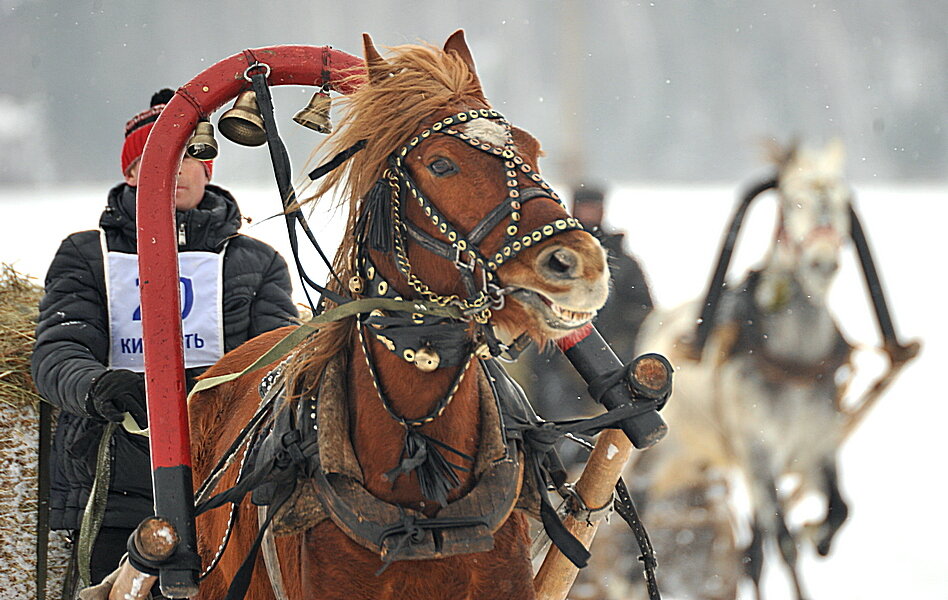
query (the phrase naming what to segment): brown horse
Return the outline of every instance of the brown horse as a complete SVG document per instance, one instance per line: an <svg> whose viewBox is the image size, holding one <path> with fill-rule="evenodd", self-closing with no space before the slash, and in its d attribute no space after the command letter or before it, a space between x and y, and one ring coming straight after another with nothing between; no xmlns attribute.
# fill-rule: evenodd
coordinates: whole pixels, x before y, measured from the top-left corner
<svg viewBox="0 0 948 600"><path fill-rule="evenodd" d="M404 45L383 59L367 35L363 38L368 77L358 90L343 100L347 107L341 126L326 142L333 152L366 140L364 149L326 177L314 197L339 188L348 200L347 232L333 264L338 277L355 297L395 297L457 308L465 314L454 350L462 357L453 363L428 351L422 366L419 348L394 351L396 343L373 332L365 314L326 324L293 351L284 371L287 389L305 389L332 363L346 367L337 389L344 399L347 438L357 462L355 480L377 500L434 517L443 509L437 495L423 489L418 472L405 467L406 437L418 433L434 441L428 450L467 467L495 423L485 420L479 386L485 380L477 359L500 340L510 340L524 333L542 345L587 323L606 300L609 276L601 247L568 213L538 172L539 143L529 133L510 125L489 107L462 32L458 31L441 48ZM439 558L385 562L328 518L302 532L275 538L286 598L534 598L527 520L520 510L509 510L493 533L493 549ZM267 368L197 394L190 403L195 482L200 485L260 405L259 386ZM201 598L222 598L258 533L258 508L245 499L235 511L231 538L217 565L202 581ZM224 507L198 517L198 543L205 568L214 562L228 530L229 511ZM284 330L261 336L225 356L205 377L237 372L250 364L288 332ZM477 468L450 468L457 480L446 489L447 506L464 497L478 484ZM258 559L248 597L258 599L275 597L262 560ZM240 459L224 475L220 488L235 483Z"/></svg>

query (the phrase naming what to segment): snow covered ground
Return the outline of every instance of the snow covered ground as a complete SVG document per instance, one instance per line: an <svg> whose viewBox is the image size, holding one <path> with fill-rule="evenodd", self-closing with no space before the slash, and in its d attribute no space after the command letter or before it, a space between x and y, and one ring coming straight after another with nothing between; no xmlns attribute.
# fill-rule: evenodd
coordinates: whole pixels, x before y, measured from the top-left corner
<svg viewBox="0 0 948 600"><path fill-rule="evenodd" d="M907 368L843 449L841 460L842 486L851 501L850 521L844 526L832 555L824 561L804 552L801 569L810 597L849 600L888 598L948 599L948 519L945 508L948 483L944 461L948 456L948 397L937 375L948 361L943 289L944 229L948 216L948 186L857 186L857 207L872 245L898 331L906 338L922 339L922 356ZM611 191L607 221L628 232L627 245L642 261L657 301L669 307L702 294L717 256L720 239L741 189L738 184L706 186L627 186ZM71 232L95 227L110 183L95 187L33 190L0 189L0 259L41 280L61 239ZM833 289L832 303L850 339L869 345L877 343L878 335L853 251L847 251L843 269ZM289 257L289 249L282 219L263 220L280 206L275 188L232 187L245 215L254 219L243 231L269 242ZM762 256L773 232L774 202L761 197L746 223L731 272L733 278ZM331 254L339 240L339 220L321 212L311 220L313 229ZM767 574L767 597L772 600L792 598L785 576L775 560ZM313 253L303 260L318 281L325 275Z"/></svg>

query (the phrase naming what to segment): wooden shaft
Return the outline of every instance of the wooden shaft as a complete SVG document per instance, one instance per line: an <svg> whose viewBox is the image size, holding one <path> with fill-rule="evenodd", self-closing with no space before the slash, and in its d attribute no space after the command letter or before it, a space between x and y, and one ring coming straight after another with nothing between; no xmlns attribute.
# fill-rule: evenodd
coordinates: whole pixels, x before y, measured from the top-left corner
<svg viewBox="0 0 948 600"><path fill-rule="evenodd" d="M159 577L146 574L139 571L133 567L126 561L120 568L117 576L108 597L108 600L145 600L150 598L152 588L156 583Z"/></svg>
<svg viewBox="0 0 948 600"><path fill-rule="evenodd" d="M609 429L601 433L582 474L575 485L576 491L587 507L594 509L603 507L611 501L615 486L632 453L633 448L627 436L621 430ZM579 570L553 545L549 550L534 580L537 600L565 600ZM570 515L563 521L566 528L578 538L586 547L590 547L598 527L598 522L591 525Z"/></svg>
<svg viewBox="0 0 948 600"><path fill-rule="evenodd" d="M148 560L158 562L168 559L175 551L180 541L177 533L171 523L158 517L148 517L140 523L135 532L134 542L137 550L142 557ZM151 590L159 578L137 570L128 561L124 561L119 569L109 594L109 600L145 600L150 598Z"/></svg>

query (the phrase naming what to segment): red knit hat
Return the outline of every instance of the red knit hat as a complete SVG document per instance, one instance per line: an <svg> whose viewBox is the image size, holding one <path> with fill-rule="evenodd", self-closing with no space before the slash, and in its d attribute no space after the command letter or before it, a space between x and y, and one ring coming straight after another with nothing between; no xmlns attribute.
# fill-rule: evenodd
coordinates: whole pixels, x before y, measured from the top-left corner
<svg viewBox="0 0 948 600"><path fill-rule="evenodd" d="M174 95L174 90L166 88L157 92L151 97L151 108L137 114L125 124L125 140L121 155L121 166L123 175L127 175L129 168L142 154L149 134L161 112ZM213 161L202 161L208 180L212 177Z"/></svg>

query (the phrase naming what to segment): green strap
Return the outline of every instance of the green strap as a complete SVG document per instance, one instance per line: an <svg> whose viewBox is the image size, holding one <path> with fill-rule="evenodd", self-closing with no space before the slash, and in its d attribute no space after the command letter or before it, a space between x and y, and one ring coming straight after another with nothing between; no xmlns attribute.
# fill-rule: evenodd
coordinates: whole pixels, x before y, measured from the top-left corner
<svg viewBox="0 0 948 600"><path fill-rule="evenodd" d="M78 553L79 588L86 588L92 584L91 580L90 565L92 549L104 519L106 506L111 479L110 448L110 440L118 424L109 421L104 428L97 452L95 478L91 487L87 504L84 511L80 527L79 539L77 543Z"/></svg>
<svg viewBox="0 0 948 600"><path fill-rule="evenodd" d="M348 302L314 317L284 337L263 355L242 371L199 380L189 394L188 401L196 393L207 390L269 365L288 353L312 333L321 325L355 315L378 309L393 311L403 311L462 319L463 315L457 307L435 305L421 301L410 301L387 298L365 298ZM128 433L148 437L149 428L140 429L130 414L126 413L122 426Z"/></svg>
<svg viewBox="0 0 948 600"><path fill-rule="evenodd" d="M463 315L457 307L437 305L420 301L410 301L385 298L365 298L345 303L314 317L290 333L278 342L269 350L241 372L207 378L199 381L188 395L189 399L195 394L240 377L270 364L285 355L298 345L321 325L358 314L369 312L376 309L395 311L403 311L462 319Z"/></svg>

